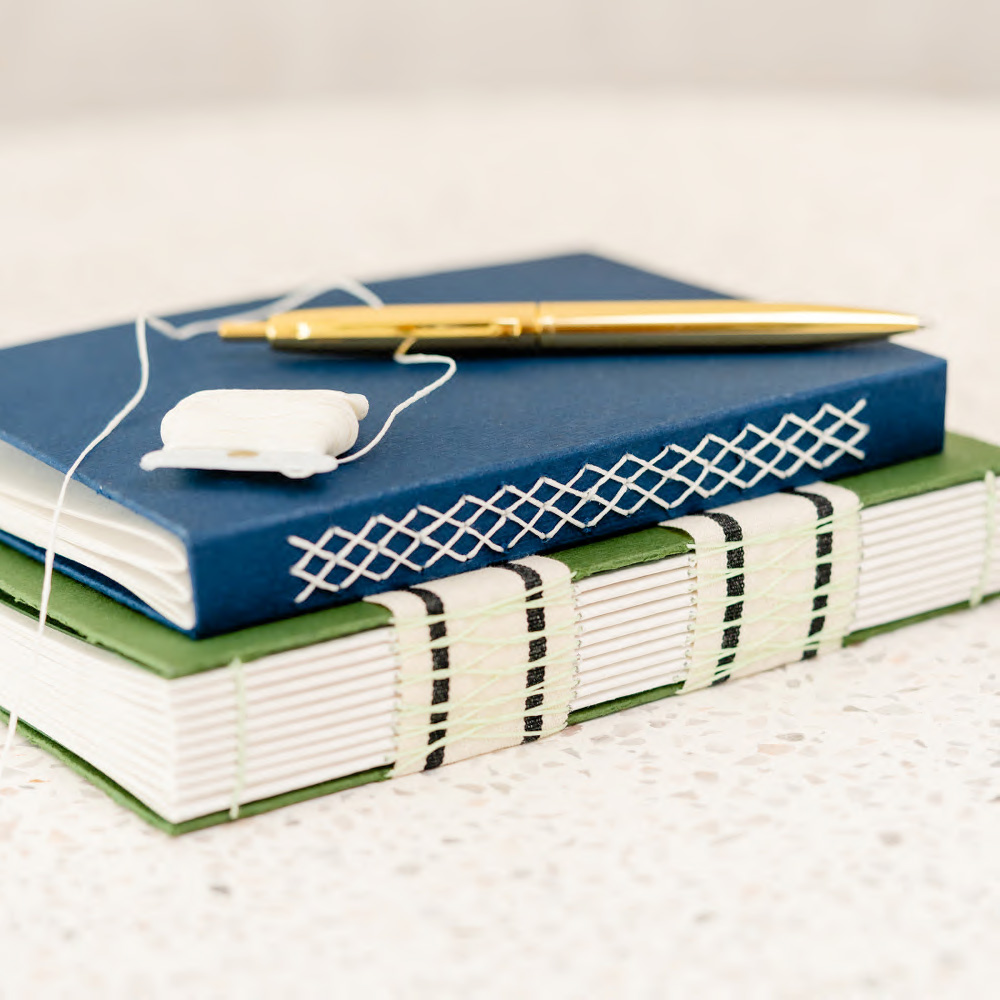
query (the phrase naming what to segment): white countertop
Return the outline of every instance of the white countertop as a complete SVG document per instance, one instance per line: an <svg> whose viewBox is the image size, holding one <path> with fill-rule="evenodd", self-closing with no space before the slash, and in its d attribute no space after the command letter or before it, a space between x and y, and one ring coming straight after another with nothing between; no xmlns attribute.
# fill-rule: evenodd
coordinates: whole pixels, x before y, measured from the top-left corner
<svg viewBox="0 0 1000 1000"><path fill-rule="evenodd" d="M172 840L151 829L40 751L22 744L0 790L0 997L293 996L555 996L924 997L992 995L1000 968L1000 602L883 637L835 655L575 727L550 740ZM936 326L911 341L950 358L950 425L1000 442L998 311L1000 297L1000 104L596 96L592 97L292 106L5 129L0 136L0 343L133 315L277 290L323 274L370 278L584 247L748 295L902 308L931 317Z"/></svg>

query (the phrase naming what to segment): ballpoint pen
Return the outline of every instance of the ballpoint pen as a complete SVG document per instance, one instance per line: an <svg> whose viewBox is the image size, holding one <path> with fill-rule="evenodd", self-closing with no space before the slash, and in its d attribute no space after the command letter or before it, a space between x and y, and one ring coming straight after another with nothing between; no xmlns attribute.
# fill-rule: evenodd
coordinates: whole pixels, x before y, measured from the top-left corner
<svg viewBox="0 0 1000 1000"><path fill-rule="evenodd" d="M225 339L267 339L274 347L325 350L391 350L418 342L421 349L501 348L584 349L655 349L742 348L820 345L876 338L916 330L921 322L913 315L864 309L790 303L770 303L724 299L699 300L634 300L622 301L457 303L389 305L382 308L355 306L296 310L275 315L262 322L221 322L218 333Z"/></svg>

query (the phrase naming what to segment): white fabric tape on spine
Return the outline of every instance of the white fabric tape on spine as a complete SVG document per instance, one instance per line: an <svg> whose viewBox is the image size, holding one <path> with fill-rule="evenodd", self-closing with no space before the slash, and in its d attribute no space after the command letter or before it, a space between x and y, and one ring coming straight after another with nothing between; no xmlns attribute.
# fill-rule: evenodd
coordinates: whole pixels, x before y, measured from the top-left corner
<svg viewBox="0 0 1000 1000"><path fill-rule="evenodd" d="M670 526L692 535L691 569L697 594L685 692L783 665L839 646L852 627L860 561L860 499L850 490L819 482L802 489L743 502L666 522Z"/></svg>
<svg viewBox="0 0 1000 1000"><path fill-rule="evenodd" d="M411 588L365 598L388 608L394 616L397 663L396 755L393 777L428 769L490 751L533 741L564 729L576 683L578 654L577 618L569 569L558 561L542 557L531 557Z"/></svg>

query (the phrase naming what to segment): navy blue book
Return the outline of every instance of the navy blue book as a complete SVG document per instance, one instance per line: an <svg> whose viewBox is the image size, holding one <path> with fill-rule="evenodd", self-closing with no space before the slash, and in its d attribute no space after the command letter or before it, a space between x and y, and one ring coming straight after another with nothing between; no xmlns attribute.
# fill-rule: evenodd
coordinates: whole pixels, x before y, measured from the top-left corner
<svg viewBox="0 0 1000 1000"><path fill-rule="evenodd" d="M367 395L372 410L362 425L359 447L374 435L391 408L434 377L439 368L396 365L386 358L276 352L263 343L223 342L211 334L179 342L150 331L150 388L138 409L85 461L68 496L58 544L58 569L131 606L200 637L306 612L508 559L570 546L742 499L930 454L943 447L946 368L943 360L887 342L790 351L508 355L463 357L453 380L403 414L377 448L354 464L301 481L265 474L140 469L140 457L160 446L159 421L180 399L198 390L229 388L338 389ZM40 558L61 473L131 394L139 376L133 326L129 323L0 351L0 538ZM711 298L726 296L596 256L575 255L372 283L369 287L387 303L459 301ZM357 304L343 291L317 299L318 305ZM233 313L231 305L180 317L185 321Z"/></svg>

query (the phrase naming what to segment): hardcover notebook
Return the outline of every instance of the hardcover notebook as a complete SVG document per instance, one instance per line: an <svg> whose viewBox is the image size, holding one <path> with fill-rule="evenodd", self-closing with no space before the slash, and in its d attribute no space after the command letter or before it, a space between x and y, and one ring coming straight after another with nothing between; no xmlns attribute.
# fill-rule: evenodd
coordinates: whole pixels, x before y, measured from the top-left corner
<svg viewBox="0 0 1000 1000"><path fill-rule="evenodd" d="M462 358L453 381L403 414L379 446L356 464L301 482L270 476L139 469L140 456L158 447L160 419L183 397L197 390L225 388L332 388L366 394L372 405L358 445L372 438L390 409L432 378L431 369L394 365L388 359L280 353L261 343L227 343L210 334L180 343L150 331L151 381L144 402L83 465L61 520L58 567L67 574L194 635L207 636L355 600L361 597L642 527L674 516L936 452L944 438L945 362L887 342L802 351L496 356ZM0 353L0 531L9 543L37 557L48 532L60 475L133 390L139 373L132 324L16 347ZM594 256L578 255L370 284L385 302L559 299L702 298L719 294ZM319 304L351 303L346 293L330 293ZM237 306L196 314L222 317Z"/></svg>
<svg viewBox="0 0 1000 1000"><path fill-rule="evenodd" d="M923 616L970 605L1000 591L995 472L1000 470L1000 449L951 434L942 454L824 484L816 483L563 551L459 574L422 586L215 638L191 640L57 573L42 656L31 666L41 567L22 554L0 545L0 705L19 687L24 732L162 830L179 833L359 784L437 767L491 749L528 743L590 718L800 660Z"/></svg>

